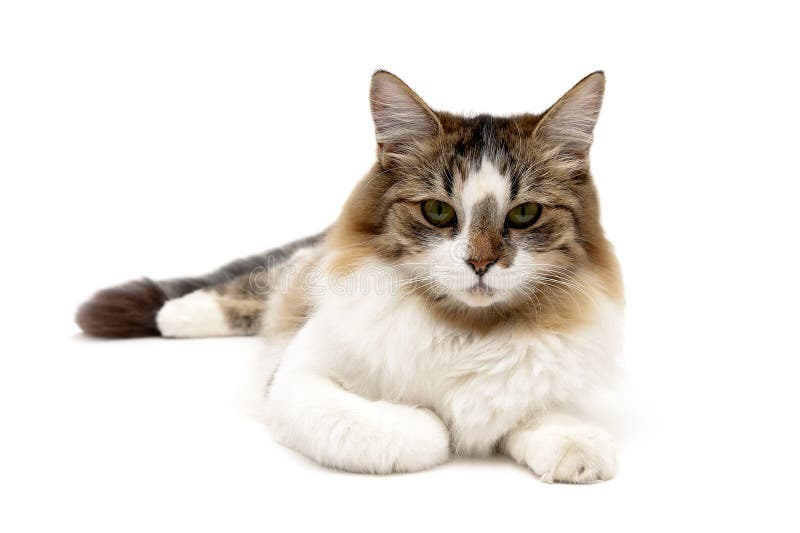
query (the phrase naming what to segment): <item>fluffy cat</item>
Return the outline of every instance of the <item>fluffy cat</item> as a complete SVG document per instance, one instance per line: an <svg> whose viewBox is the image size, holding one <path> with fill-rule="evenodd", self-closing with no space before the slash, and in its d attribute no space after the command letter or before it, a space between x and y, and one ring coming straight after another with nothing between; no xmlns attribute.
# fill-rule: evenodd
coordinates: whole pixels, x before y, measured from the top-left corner
<svg viewBox="0 0 800 533"><path fill-rule="evenodd" d="M605 431L581 419L576 403L611 377L622 308L622 289L616 258L602 231L588 156L604 90L604 73L591 73L541 115L463 117L433 110L398 77L380 70L372 78L370 100L377 138L377 161L351 194L335 224L323 233L229 265L205 277L156 282L146 279L100 291L80 308L76 321L87 334L105 337L159 336L182 337L264 334L270 347L262 389L265 418L278 441L327 466L350 471L376 473L417 471L441 464L452 454L480 456L499 451L530 467L542 480L581 483L612 478L616 468L614 445Z"/></svg>

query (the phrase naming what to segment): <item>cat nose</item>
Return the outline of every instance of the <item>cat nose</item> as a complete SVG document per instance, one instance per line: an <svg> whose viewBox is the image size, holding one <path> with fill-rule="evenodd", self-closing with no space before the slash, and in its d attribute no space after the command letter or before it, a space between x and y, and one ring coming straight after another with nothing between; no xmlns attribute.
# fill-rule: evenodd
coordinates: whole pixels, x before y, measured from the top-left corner
<svg viewBox="0 0 800 533"><path fill-rule="evenodd" d="M470 265L475 273L479 275L483 275L493 264L495 264L496 260L479 260L469 259L465 262Z"/></svg>

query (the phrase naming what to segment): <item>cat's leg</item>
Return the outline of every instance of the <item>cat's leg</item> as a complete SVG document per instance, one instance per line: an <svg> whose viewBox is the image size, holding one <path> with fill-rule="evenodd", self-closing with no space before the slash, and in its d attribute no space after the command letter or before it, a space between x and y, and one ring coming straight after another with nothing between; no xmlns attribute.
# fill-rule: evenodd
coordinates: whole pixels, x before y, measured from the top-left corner
<svg viewBox="0 0 800 533"><path fill-rule="evenodd" d="M527 464L544 482L588 483L612 478L616 471L616 456L614 444L610 437L604 430L580 420L567 412L558 410L541 414L529 422L512 431L500 441L501 450L521 464Z"/></svg>
<svg viewBox="0 0 800 533"><path fill-rule="evenodd" d="M322 372L308 369L281 369L275 376L268 395L266 406L267 421L278 441L300 452L321 464L346 471L381 474L423 470L444 462L449 456L449 435L442 421L430 410L381 401L371 401L347 391Z"/></svg>

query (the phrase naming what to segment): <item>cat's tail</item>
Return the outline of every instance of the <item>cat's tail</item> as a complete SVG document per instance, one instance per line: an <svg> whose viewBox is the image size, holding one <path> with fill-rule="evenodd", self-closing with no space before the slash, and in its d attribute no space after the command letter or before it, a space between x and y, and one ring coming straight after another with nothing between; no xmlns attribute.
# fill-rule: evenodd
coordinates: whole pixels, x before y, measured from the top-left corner
<svg viewBox="0 0 800 533"><path fill-rule="evenodd" d="M253 335L259 331L267 292L271 289L269 278L270 271L286 264L297 251L316 246L325 236L321 233L260 254L232 262L205 276L156 281L145 278L98 291L78 309L75 319L79 327L88 335L107 338L125 338L155 336L180 337L200 337L234 335Z"/></svg>

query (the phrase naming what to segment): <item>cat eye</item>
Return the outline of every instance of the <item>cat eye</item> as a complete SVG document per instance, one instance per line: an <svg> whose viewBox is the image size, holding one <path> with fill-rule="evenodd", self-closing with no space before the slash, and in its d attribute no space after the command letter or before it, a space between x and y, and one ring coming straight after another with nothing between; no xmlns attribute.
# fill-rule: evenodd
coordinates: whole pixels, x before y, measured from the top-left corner
<svg viewBox="0 0 800 533"><path fill-rule="evenodd" d="M511 209L507 215L507 222L510 227L517 229L524 229L533 225L539 218L541 214L542 208L540 204L528 202L528 203L521 204Z"/></svg>
<svg viewBox="0 0 800 533"><path fill-rule="evenodd" d="M445 227L452 226L455 222L456 214L454 208L448 204L437 200L427 200L421 203L422 214L428 222L437 227Z"/></svg>

